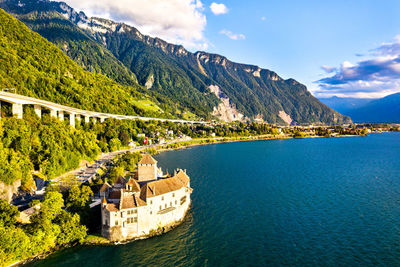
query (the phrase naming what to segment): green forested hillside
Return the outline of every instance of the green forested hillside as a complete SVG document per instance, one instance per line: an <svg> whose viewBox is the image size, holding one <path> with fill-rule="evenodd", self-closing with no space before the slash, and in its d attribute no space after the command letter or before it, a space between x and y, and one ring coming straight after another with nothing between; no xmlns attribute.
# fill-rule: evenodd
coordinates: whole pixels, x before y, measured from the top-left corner
<svg viewBox="0 0 400 267"><path fill-rule="evenodd" d="M138 109L133 103L144 96L136 91L140 86L123 86L102 75L85 71L54 45L36 33L27 28L24 24L0 9L0 89L7 88L16 88L18 93L88 110L125 114L147 114L142 110Z"/></svg>
<svg viewBox="0 0 400 267"><path fill-rule="evenodd" d="M175 58L167 56L162 50L154 48L137 39L136 31L127 31L122 33L114 32L109 32L104 35L106 42L107 48L114 53L117 58L127 66L130 66L131 70L137 75L139 83L144 85L151 80L155 82L149 84L149 94L156 92L172 99L178 100L181 105L188 107L195 113L207 118L219 101L215 95L209 93L207 82L199 77L200 73L195 70L190 70L183 68L179 62Z"/></svg>

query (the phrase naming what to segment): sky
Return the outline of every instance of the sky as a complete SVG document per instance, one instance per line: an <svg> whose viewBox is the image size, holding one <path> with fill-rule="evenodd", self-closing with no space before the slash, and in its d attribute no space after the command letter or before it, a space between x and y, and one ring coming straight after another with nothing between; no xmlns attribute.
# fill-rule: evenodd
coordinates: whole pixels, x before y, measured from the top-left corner
<svg viewBox="0 0 400 267"><path fill-rule="evenodd" d="M400 0L394 0L273 0L216 0L66 0L74 9L83 11L89 16L100 16L129 24L138 28L142 33L159 37L173 43L182 44L190 51L194 52L200 50L223 55L236 62L256 65L274 71L284 79L293 78L306 85L315 97L328 97L333 96L367 98L378 98L400 91Z"/></svg>

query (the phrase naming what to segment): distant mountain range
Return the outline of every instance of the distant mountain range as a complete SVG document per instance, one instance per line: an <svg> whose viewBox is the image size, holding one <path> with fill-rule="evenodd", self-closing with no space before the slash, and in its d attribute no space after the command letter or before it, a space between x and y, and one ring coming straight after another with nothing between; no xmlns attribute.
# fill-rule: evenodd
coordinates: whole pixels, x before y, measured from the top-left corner
<svg viewBox="0 0 400 267"><path fill-rule="evenodd" d="M137 29L126 24L100 18L89 18L82 12L77 12L65 3L42 0L0 0L0 7L22 21L30 28L52 42L80 66L89 71L101 73L122 85L137 88L138 92L149 96L163 109L176 116L180 116L184 113L197 115L207 119L218 118L225 121L244 120L256 120L279 124L304 123L321 123L336 124L350 121L348 118L331 109L312 96L305 86L292 79L284 80L272 71L249 65L232 62L223 56L201 52L191 53L181 46L168 43L158 38L154 38L141 34Z"/></svg>
<svg viewBox="0 0 400 267"><path fill-rule="evenodd" d="M367 104L373 100L375 99L357 98L348 98L333 96L334 97L324 98L318 98L321 102L335 110L343 114L348 115L350 111L354 110Z"/></svg>
<svg viewBox="0 0 400 267"><path fill-rule="evenodd" d="M320 101L329 106L335 110L341 113L351 117L354 122L362 122L385 123L400 123L400 93L396 93L379 99L369 99L347 98L340 98L335 96L330 98L320 98Z"/></svg>

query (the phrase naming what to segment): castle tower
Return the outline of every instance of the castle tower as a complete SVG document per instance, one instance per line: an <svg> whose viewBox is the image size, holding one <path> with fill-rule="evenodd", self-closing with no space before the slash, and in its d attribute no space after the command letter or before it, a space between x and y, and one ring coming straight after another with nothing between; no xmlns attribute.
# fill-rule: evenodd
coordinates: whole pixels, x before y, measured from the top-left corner
<svg viewBox="0 0 400 267"><path fill-rule="evenodd" d="M156 180L157 178L157 161L150 155L148 154L144 154L138 164L138 181L147 181Z"/></svg>

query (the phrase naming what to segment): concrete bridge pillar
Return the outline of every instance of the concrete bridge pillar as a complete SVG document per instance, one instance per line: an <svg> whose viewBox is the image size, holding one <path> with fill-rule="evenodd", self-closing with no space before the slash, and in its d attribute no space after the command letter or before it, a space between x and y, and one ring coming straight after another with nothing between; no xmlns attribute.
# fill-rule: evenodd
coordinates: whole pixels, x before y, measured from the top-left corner
<svg viewBox="0 0 400 267"><path fill-rule="evenodd" d="M60 110L58 112L58 117L60 121L63 121L64 119L64 111Z"/></svg>
<svg viewBox="0 0 400 267"><path fill-rule="evenodd" d="M34 110L36 114L40 119L41 117L42 111L41 110L41 106L39 105L34 105Z"/></svg>
<svg viewBox="0 0 400 267"><path fill-rule="evenodd" d="M74 129L75 127L75 114L71 114L69 115L70 117L70 124Z"/></svg>
<svg viewBox="0 0 400 267"><path fill-rule="evenodd" d="M101 116L100 121L102 124L105 120L105 118L103 117L102 118Z"/></svg>
<svg viewBox="0 0 400 267"><path fill-rule="evenodd" d="M51 117L55 117L56 119L57 115L57 110L53 109L50 109L50 115Z"/></svg>
<svg viewBox="0 0 400 267"><path fill-rule="evenodd" d="M90 121L90 117L88 116L84 116L84 121L85 123L89 123Z"/></svg>
<svg viewBox="0 0 400 267"><path fill-rule="evenodd" d="M76 114L75 116L78 121L82 120L81 119L81 115L80 114Z"/></svg>
<svg viewBox="0 0 400 267"><path fill-rule="evenodd" d="M96 124L97 122L97 118L95 117L93 117L93 123Z"/></svg>
<svg viewBox="0 0 400 267"><path fill-rule="evenodd" d="M19 118L17 119L22 119L23 117L23 105L21 104L12 104L12 112L13 116Z"/></svg>

